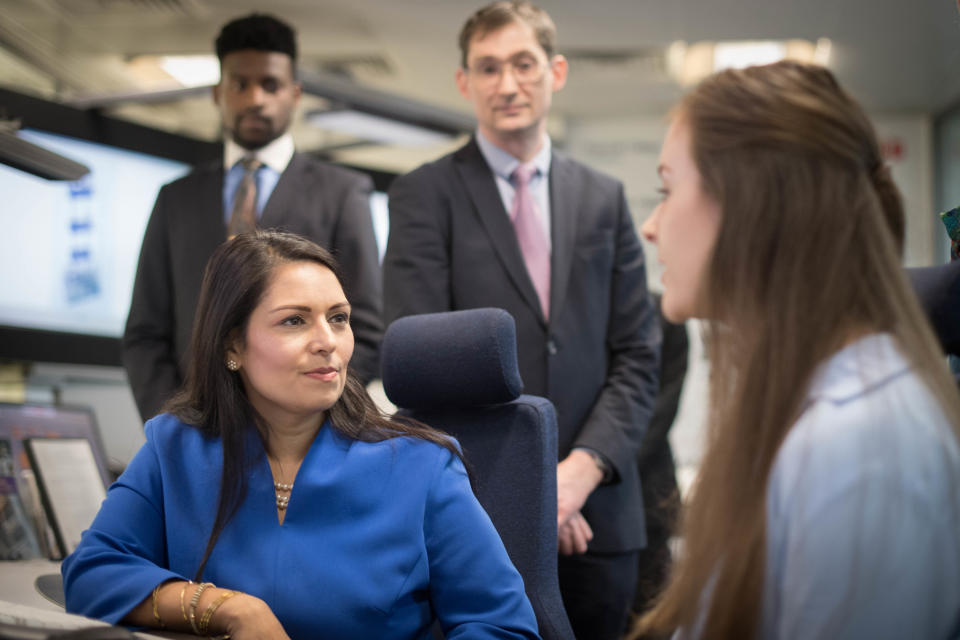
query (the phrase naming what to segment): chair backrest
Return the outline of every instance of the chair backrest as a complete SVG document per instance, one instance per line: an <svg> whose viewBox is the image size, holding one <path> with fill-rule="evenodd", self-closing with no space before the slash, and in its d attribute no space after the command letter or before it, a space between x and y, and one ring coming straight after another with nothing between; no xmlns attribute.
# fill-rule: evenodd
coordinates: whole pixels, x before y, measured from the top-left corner
<svg viewBox="0 0 960 640"><path fill-rule="evenodd" d="M930 267L912 268L906 270L910 280L946 354L960 356L960 259L946 264Z"/></svg>
<svg viewBox="0 0 960 640"><path fill-rule="evenodd" d="M557 438L556 414L551 403L544 398L521 395L522 385L517 365L515 321L507 312L496 308L470 310L404 317L389 325L382 344L383 382L387 397L405 414L452 435L459 441L468 464L479 503L486 509L525 585L538 620L541 636L546 640L572 640L574 636L562 604L557 575L557 499L556 488Z"/></svg>

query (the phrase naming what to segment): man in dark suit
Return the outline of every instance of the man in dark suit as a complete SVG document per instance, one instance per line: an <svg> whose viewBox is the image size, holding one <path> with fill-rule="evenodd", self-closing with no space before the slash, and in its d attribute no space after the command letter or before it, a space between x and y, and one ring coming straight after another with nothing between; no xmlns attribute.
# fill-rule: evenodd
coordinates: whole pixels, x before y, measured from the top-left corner
<svg viewBox="0 0 960 640"><path fill-rule="evenodd" d="M384 264L385 313L388 321L404 315L481 307L500 307L511 313L517 324L519 365L526 392L547 397L556 405L559 425L558 506L559 570L564 603L578 638L618 638L623 631L636 580L636 554L645 541L642 498L635 457L653 407L657 387L659 321L646 288L644 258L620 183L551 150L545 124L553 93L565 84L568 63L554 51L555 28L546 13L527 2L510 1L491 4L475 13L461 31L462 66L456 75L459 91L472 102L478 121L477 135L463 148L394 181L390 194L391 229Z"/></svg>
<svg viewBox="0 0 960 640"><path fill-rule="evenodd" d="M201 167L161 189L144 236L131 306L123 339L123 360L142 419L153 417L180 384L184 373L194 314L205 264L215 248L231 234L254 227L277 228L306 236L334 253L339 260L352 310L351 324L357 341L350 369L364 384L379 371L378 349L382 333L380 270L369 208L370 180L361 174L338 168L294 151L293 139L287 131L302 90L295 78L296 48L295 35L289 26L270 16L254 14L226 24L215 42L221 66L221 80L212 93L222 119L225 138L224 161Z"/></svg>

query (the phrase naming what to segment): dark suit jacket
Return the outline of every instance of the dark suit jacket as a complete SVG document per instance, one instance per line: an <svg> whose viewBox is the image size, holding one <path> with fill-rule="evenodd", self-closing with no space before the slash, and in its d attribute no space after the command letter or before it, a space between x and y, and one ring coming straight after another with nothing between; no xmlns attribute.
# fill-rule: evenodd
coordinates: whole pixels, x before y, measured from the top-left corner
<svg viewBox="0 0 960 640"><path fill-rule="evenodd" d="M945 264L929 267L907 269L907 273L923 307L945 352L950 355L960 356L960 259Z"/></svg>
<svg viewBox="0 0 960 640"><path fill-rule="evenodd" d="M679 493L673 454L669 439L669 433L677 414L688 365L689 341L685 325L671 323L660 313L662 335L661 364L659 377L660 385L653 414L637 457L646 508L649 534L651 525L659 527L668 536L679 505ZM654 296L655 304L660 308L660 297Z"/></svg>
<svg viewBox="0 0 960 640"><path fill-rule="evenodd" d="M391 229L384 264L385 315L388 322L405 315L481 307L500 307L511 313L517 324L519 366L526 393L548 397L556 406L559 426L559 456L563 458L577 445L601 452L614 465L615 482L596 489L582 510L594 532L592 551L615 552L641 548L645 542L643 509L636 457L656 396L660 332L658 315L647 292L644 258L620 183L554 152L550 172L552 247L550 318L546 323L492 173L474 140L456 152L395 180L390 192Z"/></svg>
<svg viewBox="0 0 960 640"><path fill-rule="evenodd" d="M224 172L221 162L199 168L161 189L144 236L131 304L123 340L123 360L142 419L151 418L182 382L195 312L205 265L216 247L226 239L222 196ZM379 371L378 351L383 328L381 314L382 284L369 207L370 180L364 175L330 165L298 152L284 171L264 208L260 222L262 228L276 228L304 235L334 253L340 263L347 296L352 305L352 323L356 344L350 369L365 383Z"/></svg>

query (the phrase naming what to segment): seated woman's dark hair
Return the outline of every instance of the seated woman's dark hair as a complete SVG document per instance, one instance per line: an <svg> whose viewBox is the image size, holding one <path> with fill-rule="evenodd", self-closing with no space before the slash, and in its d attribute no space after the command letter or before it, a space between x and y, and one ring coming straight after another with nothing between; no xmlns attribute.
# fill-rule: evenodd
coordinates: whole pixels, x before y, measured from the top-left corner
<svg viewBox="0 0 960 640"><path fill-rule="evenodd" d="M221 439L224 459L217 513L205 553L196 574L198 580L220 533L229 521L246 494L246 470L256 459L247 446L250 430L257 430L266 448L265 425L248 400L240 375L226 368L227 348L233 337L244 334L250 317L264 295L277 266L293 262L313 262L330 270L343 286L337 263L329 252L301 236L272 230L259 230L238 235L217 248L206 267L195 318L184 385L163 408L183 422L200 430L206 437ZM445 448L462 459L459 451L448 436L416 421L384 415L349 370L342 395L328 411L329 424L346 438L373 443L405 435L426 440Z"/></svg>

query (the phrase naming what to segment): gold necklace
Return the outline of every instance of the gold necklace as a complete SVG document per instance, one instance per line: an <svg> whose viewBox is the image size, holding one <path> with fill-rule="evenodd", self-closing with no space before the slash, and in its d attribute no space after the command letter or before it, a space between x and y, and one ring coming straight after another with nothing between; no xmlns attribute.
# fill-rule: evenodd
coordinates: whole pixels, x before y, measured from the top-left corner
<svg viewBox="0 0 960 640"><path fill-rule="evenodd" d="M274 484L275 490L276 505L279 510L284 511L288 506L293 487L293 483L285 483L275 480ZM277 459L276 463L279 469L281 479L285 476L279 459Z"/></svg>

